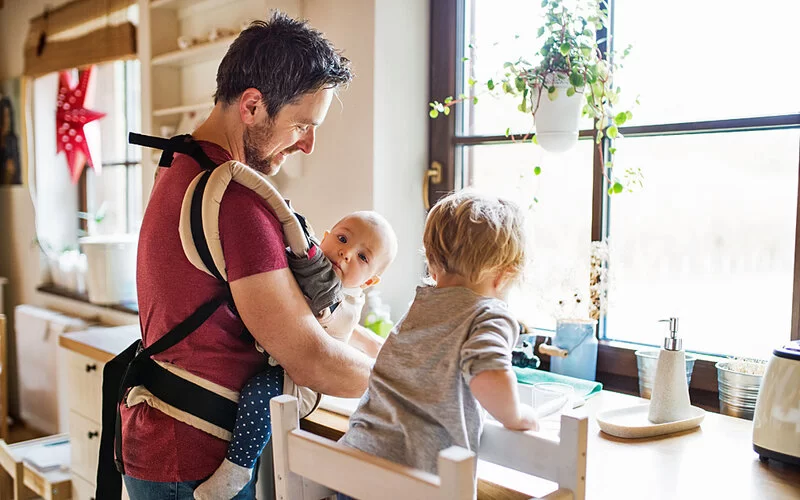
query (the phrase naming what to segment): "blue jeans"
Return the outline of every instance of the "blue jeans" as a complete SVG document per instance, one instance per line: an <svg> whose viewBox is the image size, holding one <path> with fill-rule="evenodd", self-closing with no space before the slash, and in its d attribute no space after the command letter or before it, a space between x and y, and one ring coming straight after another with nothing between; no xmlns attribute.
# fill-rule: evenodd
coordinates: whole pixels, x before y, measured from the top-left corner
<svg viewBox="0 0 800 500"><path fill-rule="evenodd" d="M158 482L142 480L123 475L125 486L131 500L193 500L193 492L197 486L201 484L203 480L179 482ZM256 473L248 485L234 497L234 500L256 500L256 495L255 491Z"/></svg>

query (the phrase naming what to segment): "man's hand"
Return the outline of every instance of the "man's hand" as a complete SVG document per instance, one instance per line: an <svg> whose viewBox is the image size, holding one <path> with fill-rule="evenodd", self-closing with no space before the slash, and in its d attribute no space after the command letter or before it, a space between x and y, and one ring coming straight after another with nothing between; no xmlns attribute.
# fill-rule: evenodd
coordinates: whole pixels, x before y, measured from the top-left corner
<svg viewBox="0 0 800 500"><path fill-rule="evenodd" d="M385 340L384 338L379 336L369 329L357 324L354 329L352 334L348 342L348 344L358 349L362 352L374 359L377 358L379 352L382 347Z"/></svg>
<svg viewBox="0 0 800 500"><path fill-rule="evenodd" d="M313 315L290 270L285 268L246 277L229 283L235 305L245 325L260 345L279 362L296 384L310 388L321 393L339 397L360 397L366 390L372 361L355 349L335 340L326 333Z"/></svg>

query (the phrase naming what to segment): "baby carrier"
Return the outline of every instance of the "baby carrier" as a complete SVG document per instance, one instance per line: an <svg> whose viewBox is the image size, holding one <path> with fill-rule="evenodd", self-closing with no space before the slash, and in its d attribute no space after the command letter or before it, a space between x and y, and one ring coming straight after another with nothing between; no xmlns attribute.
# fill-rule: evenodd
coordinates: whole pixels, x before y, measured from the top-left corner
<svg viewBox="0 0 800 500"><path fill-rule="evenodd" d="M146 349L139 339L106 365L103 374L102 430L97 482L97 499L121 498L121 474L125 473L122 451L120 404L147 404L170 416L224 440L230 440L238 407L238 393L199 377L171 364L154 360L153 356L177 344L202 325L220 306L234 305L229 291L228 296L211 300ZM303 275L310 276L318 272L333 273L329 263L316 246L303 217L293 211L275 188L253 169L234 160L217 166L189 134L168 139L130 133L129 143L163 150L159 163L159 167L170 167L175 152L191 156L203 169L189 185L182 203L179 227L181 242L186 257L195 267L227 284L227 273L219 237L219 215L220 203L227 186L233 181L255 191L282 224L290 262L303 290ZM296 395L300 403L300 418L307 416L318 406L321 395L298 385L285 375L283 393ZM311 306L316 311L335 306L340 297L340 283L324 289L316 287Z"/></svg>

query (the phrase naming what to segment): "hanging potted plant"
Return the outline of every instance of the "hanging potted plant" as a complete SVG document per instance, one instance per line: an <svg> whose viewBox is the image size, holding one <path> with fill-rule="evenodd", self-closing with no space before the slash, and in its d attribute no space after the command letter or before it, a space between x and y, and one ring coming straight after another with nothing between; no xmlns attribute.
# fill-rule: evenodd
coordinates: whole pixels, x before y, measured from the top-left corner
<svg viewBox="0 0 800 500"><path fill-rule="evenodd" d="M629 51L629 47L617 58L613 52L605 52L599 47L608 40L597 38L597 32L606 28L609 23L607 0L543 0L544 25L538 28L537 37L543 42L537 54L506 62L497 76L480 84L485 89L477 93L506 94L519 98L517 108L520 112L533 115L535 131L532 141L550 152L563 152L574 146L578 139L580 116L587 116L593 119L596 127L595 142L599 149L605 138L616 139L621 137L618 128L633 117L631 109L619 109L620 88L613 86L613 74ZM605 164L610 194L624 191L623 181L630 188L634 185L641 185L641 173L637 170L626 171L622 180L612 176L615 148L609 147ZM462 95L456 99L452 97L430 103L430 116L435 119L441 114L448 115L453 104L470 99L476 105L479 97ZM480 85L471 78L468 83L473 87Z"/></svg>

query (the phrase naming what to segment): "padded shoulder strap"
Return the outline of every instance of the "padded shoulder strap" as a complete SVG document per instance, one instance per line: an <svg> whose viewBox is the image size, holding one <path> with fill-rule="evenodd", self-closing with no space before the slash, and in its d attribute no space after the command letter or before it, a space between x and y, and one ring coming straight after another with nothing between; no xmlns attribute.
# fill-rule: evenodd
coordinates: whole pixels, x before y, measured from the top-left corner
<svg viewBox="0 0 800 500"><path fill-rule="evenodd" d="M202 231L215 267L223 279L227 282L227 273L220 241L219 226L219 211L222 198L231 181L236 182L258 194L263 203L274 213L283 226L285 242L296 256L304 256L311 245L301 223L278 191L260 174L248 166L236 161L230 161L218 166L210 175L202 193L201 211L202 215ZM206 172L201 172L191 183L184 196L179 226L181 242L186 256L195 267L213 276L216 274L203 261L193 239L191 219L193 197Z"/></svg>

